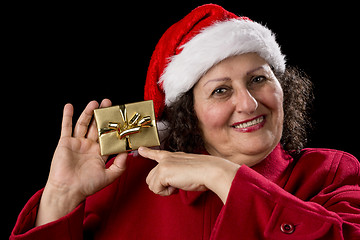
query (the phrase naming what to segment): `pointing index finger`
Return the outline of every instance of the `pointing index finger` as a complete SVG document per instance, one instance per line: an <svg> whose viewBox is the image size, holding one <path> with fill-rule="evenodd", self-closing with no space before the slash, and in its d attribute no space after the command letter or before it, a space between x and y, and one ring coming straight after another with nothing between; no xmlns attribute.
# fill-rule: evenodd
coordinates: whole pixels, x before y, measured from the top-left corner
<svg viewBox="0 0 360 240"><path fill-rule="evenodd" d="M160 162L163 157L163 153L167 151L159 150L155 150L145 147L140 147L138 150L139 154L143 157L148 158L155 161Z"/></svg>

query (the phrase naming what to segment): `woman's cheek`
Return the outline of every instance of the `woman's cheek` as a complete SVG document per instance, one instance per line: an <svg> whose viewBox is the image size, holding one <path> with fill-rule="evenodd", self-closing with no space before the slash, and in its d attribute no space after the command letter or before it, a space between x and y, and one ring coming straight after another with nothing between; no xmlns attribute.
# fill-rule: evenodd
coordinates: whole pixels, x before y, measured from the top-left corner
<svg viewBox="0 0 360 240"><path fill-rule="evenodd" d="M264 93L259 96L261 102L271 113L271 120L273 128L274 134L275 135L281 135L282 133L282 128L284 115L283 110L283 93L282 89L279 84L276 83L278 82L274 82L268 86L267 87L266 91L262 92Z"/></svg>
<svg viewBox="0 0 360 240"><path fill-rule="evenodd" d="M203 131L206 130L214 130L219 128L223 128L224 126L228 126L228 120L230 119L232 112L230 108L229 109L229 105L224 102L223 102L221 103L215 103L209 104L205 106L200 109L196 110L200 123L202 126Z"/></svg>
<svg viewBox="0 0 360 240"><path fill-rule="evenodd" d="M280 111L282 111L283 99L283 92L281 87L279 83L277 81L270 84L269 84L261 91L257 93L256 99L262 104L266 107L271 110Z"/></svg>

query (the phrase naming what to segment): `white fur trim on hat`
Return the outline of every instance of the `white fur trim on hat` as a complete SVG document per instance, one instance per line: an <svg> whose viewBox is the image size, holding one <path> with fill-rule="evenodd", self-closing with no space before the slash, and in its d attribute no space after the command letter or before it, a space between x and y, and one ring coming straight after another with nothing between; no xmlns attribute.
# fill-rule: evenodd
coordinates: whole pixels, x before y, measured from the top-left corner
<svg viewBox="0 0 360 240"><path fill-rule="evenodd" d="M252 52L258 53L263 58L277 71L281 72L285 72L285 57L282 53L273 33L266 27L258 23L249 20L237 19L233 19L223 22L218 22L204 29L181 47L182 51L171 58L169 62L158 82L163 83L163 87L165 94L165 104L169 106L182 94L191 89L203 75L212 67L221 61L231 56Z"/></svg>

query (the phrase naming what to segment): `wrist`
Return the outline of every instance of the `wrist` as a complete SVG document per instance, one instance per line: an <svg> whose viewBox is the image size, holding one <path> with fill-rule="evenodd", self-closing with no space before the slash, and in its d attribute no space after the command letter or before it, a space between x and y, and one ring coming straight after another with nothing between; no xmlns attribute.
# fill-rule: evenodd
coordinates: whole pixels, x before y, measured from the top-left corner
<svg viewBox="0 0 360 240"><path fill-rule="evenodd" d="M47 184L44 190L41 198L35 225L38 226L54 221L68 214L74 210L85 198L81 197L80 195L75 193L71 191L66 191L55 188L48 184Z"/></svg>
<svg viewBox="0 0 360 240"><path fill-rule="evenodd" d="M209 181L208 182L207 187L215 193L217 194L224 204L225 204L233 181L236 175L236 174L240 167L240 165L224 159L216 159L213 165L212 170L208 173L212 176L208 176Z"/></svg>

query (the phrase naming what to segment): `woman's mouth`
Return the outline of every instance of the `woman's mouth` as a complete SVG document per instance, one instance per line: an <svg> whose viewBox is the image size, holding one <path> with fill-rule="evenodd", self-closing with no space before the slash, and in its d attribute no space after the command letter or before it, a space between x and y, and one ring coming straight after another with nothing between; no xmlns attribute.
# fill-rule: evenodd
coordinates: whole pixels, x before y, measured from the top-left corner
<svg viewBox="0 0 360 240"><path fill-rule="evenodd" d="M250 132L255 131L263 127L266 121L265 115L261 115L254 118L240 122L234 123L234 124L230 126L240 132Z"/></svg>

